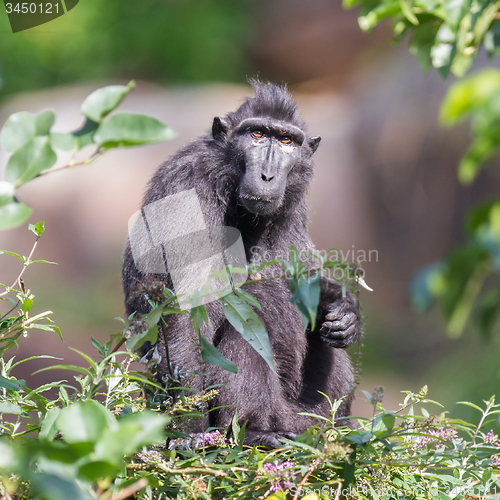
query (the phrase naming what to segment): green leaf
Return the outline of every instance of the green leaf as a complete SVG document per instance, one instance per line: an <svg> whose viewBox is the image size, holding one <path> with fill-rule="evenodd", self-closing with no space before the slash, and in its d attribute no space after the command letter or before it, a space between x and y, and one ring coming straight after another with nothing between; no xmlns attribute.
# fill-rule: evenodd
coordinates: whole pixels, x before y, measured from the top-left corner
<svg viewBox="0 0 500 500"><path fill-rule="evenodd" d="M20 407L12 403L7 401L2 401L4 402L0 402L0 414L26 415L26 412Z"/></svg>
<svg viewBox="0 0 500 500"><path fill-rule="evenodd" d="M209 320L206 309L203 305L198 305L191 308L190 315L190 319L196 332L199 333L203 324L209 324ZM197 290L193 295L193 304L197 303Z"/></svg>
<svg viewBox="0 0 500 500"><path fill-rule="evenodd" d="M97 443L95 449L95 456L97 460L101 460L118 465L122 463L123 456L132 454L143 446L162 443L164 440L164 428L170 419L166 416L157 414L150 411L145 411L141 413L128 414L118 421L118 425L108 429L104 433Z"/></svg>
<svg viewBox="0 0 500 500"><path fill-rule="evenodd" d="M27 112L19 112L9 116L0 133L0 144L6 151L14 152L36 136L35 116Z"/></svg>
<svg viewBox="0 0 500 500"><path fill-rule="evenodd" d="M491 101L497 97L500 90L500 71L496 69L490 68L481 71L466 79L455 83L451 86L441 106L440 113L441 122L445 125L454 125L464 119L472 111L482 108L489 111Z"/></svg>
<svg viewBox="0 0 500 500"><path fill-rule="evenodd" d="M62 432L64 440L68 443L91 442L96 443L106 430L117 428L118 424L112 413L108 411L105 407L96 401L89 400L87 401L79 401L62 410L57 419L57 427Z"/></svg>
<svg viewBox="0 0 500 500"><path fill-rule="evenodd" d="M23 300L22 309L23 312L27 312L32 308L33 304L34 303L32 299L28 298L27 298Z"/></svg>
<svg viewBox="0 0 500 500"><path fill-rule="evenodd" d="M51 144L54 148L59 149L66 151L70 151L75 149L75 136L70 133L58 133L50 132L50 140Z"/></svg>
<svg viewBox="0 0 500 500"><path fill-rule="evenodd" d="M201 355L203 360L209 364L218 366L223 369L230 372L234 373L238 372L237 366L233 363L226 359L218 350L218 349L209 342L200 334L198 334L199 341L201 349Z"/></svg>
<svg viewBox="0 0 500 500"><path fill-rule="evenodd" d="M455 404L458 404L468 406L473 408L483 413L483 409L482 409L478 406L470 402L464 401L460 401Z"/></svg>
<svg viewBox="0 0 500 500"><path fill-rule="evenodd" d="M16 463L15 456L15 452L13 447L10 442L6 439L0 439L0 469L4 472L8 472L10 467L14 468Z"/></svg>
<svg viewBox="0 0 500 500"><path fill-rule="evenodd" d="M166 304L170 302L170 299L166 299L168 300L154 308L150 313L147 314L146 318L147 324L151 327L158 324L161 318L166 305Z"/></svg>
<svg viewBox="0 0 500 500"><path fill-rule="evenodd" d="M500 53L500 22L498 21L492 23L490 28L485 35L484 40L484 45L488 53L489 57L497 57Z"/></svg>
<svg viewBox="0 0 500 500"><path fill-rule="evenodd" d="M94 347L98 350L100 354L104 356L106 354L106 350L105 350L103 345L102 345L93 337L91 337L91 342Z"/></svg>
<svg viewBox="0 0 500 500"><path fill-rule="evenodd" d="M17 202L13 202L6 205L0 206L0 230L5 230L13 228L19 226L25 222L30 216L32 212L32 208L28 206L23 203Z"/></svg>
<svg viewBox="0 0 500 500"><path fill-rule="evenodd" d="M15 189L13 184L9 182L4 181L0 181L0 207L4 205L8 204L14 201L14 197Z"/></svg>
<svg viewBox="0 0 500 500"><path fill-rule="evenodd" d="M87 369L79 366L73 365L51 365L53 366L46 367L36 371L34 374L40 373L45 371L57 369L63 369L75 371L81 373L86 376L92 378L92 373Z"/></svg>
<svg viewBox="0 0 500 500"><path fill-rule="evenodd" d="M383 415L382 420L384 424L388 431L391 431L394 427L396 418L395 414L391 412L388 412Z"/></svg>
<svg viewBox="0 0 500 500"><path fill-rule="evenodd" d="M154 118L148 116L128 113L120 113L112 116L102 124L98 128L94 136L94 141L100 146L106 148L125 146L133 146L169 140L175 137L176 133L170 128Z"/></svg>
<svg viewBox="0 0 500 500"><path fill-rule="evenodd" d="M484 9L480 14L477 19L473 31L475 40L477 44L481 43L486 33L492 24L496 17L499 11L500 7L500 1L491 1Z"/></svg>
<svg viewBox="0 0 500 500"><path fill-rule="evenodd" d="M472 0L448 0L443 2L443 10L445 14L447 24L451 27L453 31L457 30L458 26L465 15L465 14L469 12Z"/></svg>
<svg viewBox="0 0 500 500"><path fill-rule="evenodd" d="M492 157L496 151L498 144L497 142L488 137L483 137L479 136L471 145L461 160L458 169L458 176L461 183L465 185L470 185L475 179L479 173L485 161Z"/></svg>
<svg viewBox="0 0 500 500"><path fill-rule="evenodd" d="M429 265L419 271L414 277L411 284L411 298L413 307L418 311L421 312L427 311L435 301L435 297L432 291L431 285L436 276L439 276L442 265L440 262L436 262Z"/></svg>
<svg viewBox="0 0 500 500"><path fill-rule="evenodd" d="M415 26L412 31L413 33L410 44L409 50L418 60L424 72L428 72L432 65L431 52L439 26L439 23L435 20L425 22L423 21L419 26Z"/></svg>
<svg viewBox="0 0 500 500"><path fill-rule="evenodd" d="M117 107L124 98L135 86L135 82L131 81L127 86L119 85L108 86L97 90L92 93L86 98L81 107L81 113L85 116L96 122L100 122L106 115Z"/></svg>
<svg viewBox="0 0 500 500"><path fill-rule="evenodd" d="M1 375L0 376L0 387L2 387L8 390L13 391L20 391L21 389L20 385L19 384L16 380L11 380Z"/></svg>
<svg viewBox="0 0 500 500"><path fill-rule="evenodd" d="M41 221L34 225L33 224L29 224L28 229L34 233L37 237L40 237L43 232L45 231L44 222L45 221Z"/></svg>
<svg viewBox="0 0 500 500"><path fill-rule="evenodd" d="M96 482L100 479L107 478L113 478L117 475L121 468L122 467L110 463L106 461L94 461L96 462L87 463L81 466L78 470L78 475L88 480L89 481Z"/></svg>
<svg viewBox="0 0 500 500"><path fill-rule="evenodd" d="M55 113L51 110L48 109L41 112L35 116L35 136L44 136L49 134L50 130L53 125L55 121Z"/></svg>
<svg viewBox="0 0 500 500"><path fill-rule="evenodd" d="M225 316L231 324L254 349L262 356L273 372L275 372L272 351L268 335L264 327L251 307L239 297L233 294L229 294L222 298L222 304L223 312Z"/></svg>
<svg viewBox="0 0 500 500"><path fill-rule="evenodd" d="M23 184L39 175L44 170L51 168L57 160L57 156L52 149L47 137L35 137L15 152L10 158L7 165L5 174L8 181L15 182L15 186L18 187Z"/></svg>
<svg viewBox="0 0 500 500"><path fill-rule="evenodd" d="M257 299L247 292L239 288L236 288L232 291L237 295L252 306L257 308L257 309L261 310L262 308L260 304Z"/></svg>
<svg viewBox="0 0 500 500"><path fill-rule="evenodd" d="M41 429L38 437L42 440L52 441L57 433L57 420L61 412L61 408L55 407L48 411L44 418L42 422Z"/></svg>
<svg viewBox="0 0 500 500"><path fill-rule="evenodd" d="M279 491L270 496L265 498L265 500L286 500L286 497L283 491ZM316 495L315 498L318 498ZM311 497L311 495L308 496Z"/></svg>
<svg viewBox="0 0 500 500"><path fill-rule="evenodd" d="M132 334L131 338L126 341L126 347L130 350L136 350L140 348L144 343L148 341L154 344L157 342L158 334L158 326L154 325L148 330L141 333L136 333Z"/></svg>
<svg viewBox="0 0 500 500"><path fill-rule="evenodd" d="M367 8L362 10L362 15L358 19L358 24L363 31L369 31L375 27L379 22L388 17L397 15L401 13L401 8L399 0L390 0L379 3L377 1L373 9L373 3L368 3Z"/></svg>
<svg viewBox="0 0 500 500"><path fill-rule="evenodd" d="M412 0L399 0L401 11L406 18L414 25L418 25L420 23L419 22L412 10Z"/></svg>
<svg viewBox="0 0 500 500"><path fill-rule="evenodd" d="M0 250L0 254L7 254L15 257L21 261L24 265L25 259L26 258L24 258L18 254L13 252L4 250Z"/></svg>
<svg viewBox="0 0 500 500"><path fill-rule="evenodd" d="M82 127L76 131L72 133L75 139L75 149L81 149L87 145L94 143L94 136L95 132L98 128L99 124L91 119L87 118Z"/></svg>
<svg viewBox="0 0 500 500"><path fill-rule="evenodd" d="M231 429L233 434L233 439L237 440L239 436L241 428L238 422L238 414L237 409L236 409L232 419L231 425Z"/></svg>
<svg viewBox="0 0 500 500"><path fill-rule="evenodd" d="M19 149L31 140L37 136L44 136L48 134L55 120L55 116L53 110L45 110L36 115L26 112L19 112L12 115L8 118L0 134L0 144L5 150L13 152Z"/></svg>
<svg viewBox="0 0 500 500"><path fill-rule="evenodd" d="M315 274L315 275L305 280L300 283L290 299L291 303L296 304L301 314L304 326L304 330L306 329L308 324L311 323L311 330L315 329L318 304L319 304L320 293L319 274Z"/></svg>
<svg viewBox="0 0 500 500"><path fill-rule="evenodd" d="M91 500L91 496L86 492L82 491L75 480L68 479L57 474L47 473L38 473L30 476L30 481L32 486L38 497L53 500Z"/></svg>

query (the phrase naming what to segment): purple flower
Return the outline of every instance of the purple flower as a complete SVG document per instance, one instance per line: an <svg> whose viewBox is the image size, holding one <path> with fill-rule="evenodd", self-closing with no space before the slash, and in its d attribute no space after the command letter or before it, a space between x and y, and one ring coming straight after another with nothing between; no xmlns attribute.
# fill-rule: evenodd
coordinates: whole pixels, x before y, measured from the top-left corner
<svg viewBox="0 0 500 500"><path fill-rule="evenodd" d="M384 397L384 387L382 386L375 386L371 394L371 404L376 405L379 403L381 403Z"/></svg>
<svg viewBox="0 0 500 500"><path fill-rule="evenodd" d="M279 462L277 459L272 462L267 462L263 464L263 471L258 474L258 478L264 478L268 479L271 485L270 490L276 493L283 488L290 488L292 485L292 481L295 477L296 473L290 469L293 467L293 462L289 461Z"/></svg>
<svg viewBox="0 0 500 500"><path fill-rule="evenodd" d="M445 428L447 429L432 430L428 433L436 437L426 436L417 436L414 441L416 445L417 449L422 449L426 447L429 443L436 443L433 448L437 449L443 446L442 441L451 441L458 436L457 432L451 428Z"/></svg>
<svg viewBox="0 0 500 500"><path fill-rule="evenodd" d="M197 443L196 444L197 447L210 446L225 446L226 442L224 437L219 430L215 431L201 434Z"/></svg>
<svg viewBox="0 0 500 500"><path fill-rule="evenodd" d="M497 456L491 457L493 460L491 464L490 465L498 467L500 467L500 455L495 455Z"/></svg>
<svg viewBox="0 0 500 500"><path fill-rule="evenodd" d="M493 430L490 430L486 435L484 438L484 443L489 444L493 444L498 447L500 447L500 440L498 440L498 436L493 433Z"/></svg>

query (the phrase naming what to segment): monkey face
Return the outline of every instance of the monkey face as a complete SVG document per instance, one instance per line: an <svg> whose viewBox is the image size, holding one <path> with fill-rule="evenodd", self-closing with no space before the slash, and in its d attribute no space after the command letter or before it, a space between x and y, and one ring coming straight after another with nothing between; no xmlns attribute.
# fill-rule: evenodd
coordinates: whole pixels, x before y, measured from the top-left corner
<svg viewBox="0 0 500 500"><path fill-rule="evenodd" d="M236 130L234 136L235 145L241 159L243 174L239 188L239 198L241 203L249 212L259 215L272 215L279 210L283 202L288 185L289 174L300 162L303 157L304 152L302 151L305 135L298 127L268 118L250 118L243 121Z"/></svg>

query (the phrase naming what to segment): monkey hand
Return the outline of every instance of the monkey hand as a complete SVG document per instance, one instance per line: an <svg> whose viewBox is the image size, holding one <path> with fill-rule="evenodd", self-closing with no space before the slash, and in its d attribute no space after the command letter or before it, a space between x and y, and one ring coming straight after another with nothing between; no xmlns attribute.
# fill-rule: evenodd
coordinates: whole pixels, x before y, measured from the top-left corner
<svg viewBox="0 0 500 500"><path fill-rule="evenodd" d="M333 347L345 349L351 346L357 339L361 330L359 312L356 300L351 296L338 299L328 306L328 310L324 318L325 320L321 325L319 332L322 340Z"/></svg>

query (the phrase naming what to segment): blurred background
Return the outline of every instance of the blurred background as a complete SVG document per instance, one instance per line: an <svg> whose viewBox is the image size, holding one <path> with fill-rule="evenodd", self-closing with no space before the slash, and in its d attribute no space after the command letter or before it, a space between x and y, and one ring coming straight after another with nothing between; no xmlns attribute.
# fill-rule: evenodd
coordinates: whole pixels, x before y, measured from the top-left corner
<svg viewBox="0 0 500 500"><path fill-rule="evenodd" d="M59 263L30 266L23 278L36 297L34 313L50 309L64 335L65 344L53 333L34 331L21 342L17 356L52 354L71 362L79 360L71 346L93 355L90 336L103 341L120 323L113 318L124 315L120 281L121 257L127 235L127 221L138 208L148 180L157 167L178 148L210 128L213 117L234 110L251 91L246 79L253 76L290 85L312 133L324 137L316 156L316 175L309 194L312 239L320 249L338 248L355 253L373 250L371 262L362 263L372 292L360 292L366 322L361 388L370 392L374 386L386 386L386 407L395 410L404 390L417 391L427 383L430 397L443 403L453 416L475 418L468 408L453 404L464 399L479 403L499 391L500 340L496 334L487 342L469 327L461 340L449 340L438 310L418 314L411 309L409 289L414 274L463 240L463 217L467 209L499 192L500 180L494 169L485 169L471 188L459 185L455 167L469 140L466 127L446 131L438 123L438 106L450 83L442 81L435 71L424 76L405 44L393 46L390 32L381 27L368 37L359 30L356 11L343 11L340 0L140 0L82 0L71 12L39 27L13 34L4 11L0 13L0 125L16 111L38 112L48 107L57 111L55 131L66 132L81 125L80 104L89 93L100 86L137 80L137 87L119 109L155 115L180 133L175 140L157 145L111 152L89 167L68 170L33 181L21 189L19 198L33 206L32 224L44 219L46 228L34 257ZM34 235L23 227L0 233L0 248L26 255L31 249ZM19 261L8 255L0 255L0 282L11 284L19 272ZM32 372L50 363L41 358L19 366L17 377L29 379ZM372 409L359 396L355 413L368 415ZM50 373L35 375L36 382L54 378ZM0 151L2 170L8 157Z"/></svg>

